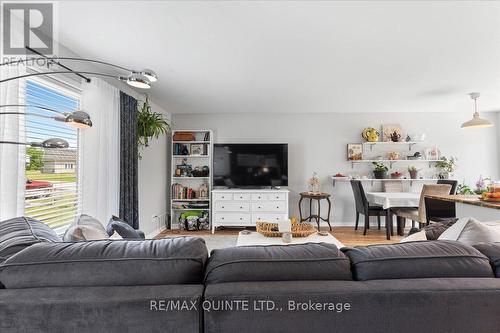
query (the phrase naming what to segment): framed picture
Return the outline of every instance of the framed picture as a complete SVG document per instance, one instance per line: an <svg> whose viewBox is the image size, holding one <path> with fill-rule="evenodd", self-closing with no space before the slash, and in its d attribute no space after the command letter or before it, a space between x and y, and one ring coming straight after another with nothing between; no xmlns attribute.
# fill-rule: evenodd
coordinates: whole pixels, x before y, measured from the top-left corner
<svg viewBox="0 0 500 333"><path fill-rule="evenodd" d="M436 160L440 159L441 156L440 151L437 147L430 147L425 149L425 158L428 160Z"/></svg>
<svg viewBox="0 0 500 333"><path fill-rule="evenodd" d="M403 131L401 125L397 124L385 124L383 125L382 126L382 141L387 142L395 142L404 141L405 139L403 135Z"/></svg>
<svg viewBox="0 0 500 333"><path fill-rule="evenodd" d="M190 154L193 155L203 155L204 149L204 144L191 144L190 147Z"/></svg>
<svg viewBox="0 0 500 333"><path fill-rule="evenodd" d="M356 160L362 160L363 158L363 145L361 144L348 144L347 147L347 158L349 161Z"/></svg>

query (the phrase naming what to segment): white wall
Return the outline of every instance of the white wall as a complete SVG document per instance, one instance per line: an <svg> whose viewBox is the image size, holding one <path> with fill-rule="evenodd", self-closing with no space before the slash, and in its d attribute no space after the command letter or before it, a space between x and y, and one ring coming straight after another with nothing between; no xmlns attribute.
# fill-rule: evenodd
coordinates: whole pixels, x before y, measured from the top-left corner
<svg viewBox="0 0 500 333"><path fill-rule="evenodd" d="M168 157L170 154L170 146L168 136L162 136L158 139L151 139L147 148L140 148L140 153L143 158L139 160L138 167L139 203L139 229L145 233L147 238L152 238L165 228L166 215L168 211L169 196L170 164ZM120 82L113 83L122 91L137 99L140 106L145 99L145 94L131 88L125 84ZM150 106L153 112L162 113L170 124L171 114L149 99Z"/></svg>
<svg viewBox="0 0 500 333"><path fill-rule="evenodd" d="M298 215L298 193L307 189L305 182L315 170L322 179L322 190L333 195L333 207L332 218L337 225L354 221L354 204L349 183L342 183L333 188L329 177L337 172L342 172L347 174L369 172L368 166L352 170L350 164L346 160L346 144L351 143L358 143L363 141L360 136L362 129L369 126L377 128L384 123L400 123L407 132L424 132L427 136L425 144L432 145L437 144L442 153L447 156L457 156L459 167L455 177L460 180L464 179L468 184L473 185L480 174L498 179L500 161L498 128L500 117L493 113L481 115L495 122L495 128L475 130L464 130L459 127L470 115L446 113L391 113L349 114L345 113L327 114L286 114L247 113L243 114L174 114L172 118L176 129L188 128L193 129L214 129L215 142L226 143L276 142L289 144L289 168L290 214ZM394 166L394 171L405 171L405 166Z"/></svg>
<svg viewBox="0 0 500 333"><path fill-rule="evenodd" d="M151 139L148 148L140 148L140 152L142 157L139 161L139 220L140 228L146 235L149 239L153 237L165 228L165 222L169 199L168 194L169 184L170 165L168 157L170 154L170 144L167 136L161 136L158 140ZM171 115L153 103L151 103L152 111L163 113L169 121ZM158 216L159 220L153 219L153 216Z"/></svg>

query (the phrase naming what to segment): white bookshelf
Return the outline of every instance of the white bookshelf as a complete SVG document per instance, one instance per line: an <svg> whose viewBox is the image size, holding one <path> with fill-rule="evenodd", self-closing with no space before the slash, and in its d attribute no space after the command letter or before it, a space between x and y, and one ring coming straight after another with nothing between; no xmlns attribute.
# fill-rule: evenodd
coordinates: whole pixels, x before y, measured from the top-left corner
<svg viewBox="0 0 500 333"><path fill-rule="evenodd" d="M205 211L209 213L209 220L211 225L211 201L213 158L213 131L209 130L196 130L182 129L182 130L172 130L172 137L179 132L188 132L194 134L195 140L190 141L180 140L172 140L171 153L171 172L170 203L171 228L174 229L178 228L178 221L179 217L183 212L190 211ZM198 197L194 198L182 197L174 197L173 188L173 184L179 184L184 187L191 188L196 191L204 183L207 189L206 197ZM208 176L202 176L198 177L192 176L179 176L176 172L178 165L182 165L183 159L186 159L186 164L191 165L193 170L196 167L209 166L209 172ZM198 155L200 154L192 155L190 148L192 144L201 145L207 145L206 154ZM178 146L186 146L191 154L185 155L180 154L176 147ZM198 203L207 202L207 206L202 208L192 207L183 207ZM209 139L205 140L207 132Z"/></svg>

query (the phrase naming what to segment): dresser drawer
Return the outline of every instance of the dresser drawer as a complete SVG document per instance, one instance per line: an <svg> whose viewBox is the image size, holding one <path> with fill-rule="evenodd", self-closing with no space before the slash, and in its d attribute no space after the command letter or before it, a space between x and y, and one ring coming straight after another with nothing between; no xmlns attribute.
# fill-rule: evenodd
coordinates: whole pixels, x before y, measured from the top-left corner
<svg viewBox="0 0 500 333"><path fill-rule="evenodd" d="M281 212L285 213L286 211L286 202L282 201L268 201L264 202L253 202L252 205L252 211L255 212Z"/></svg>
<svg viewBox="0 0 500 333"><path fill-rule="evenodd" d="M252 223L250 214L240 213L241 214L235 213L215 213L213 218L215 223L217 224L224 225L251 225Z"/></svg>
<svg viewBox="0 0 500 333"><path fill-rule="evenodd" d="M268 194L268 200L285 201L286 199L286 193L272 193Z"/></svg>
<svg viewBox="0 0 500 333"><path fill-rule="evenodd" d="M216 200L220 201L225 200L233 200L233 194L231 193L214 193L213 195L213 199Z"/></svg>
<svg viewBox="0 0 500 333"><path fill-rule="evenodd" d="M252 222L275 222L279 221L288 220L288 216L285 214L275 214L261 213L263 214L254 213L252 216Z"/></svg>
<svg viewBox="0 0 500 333"><path fill-rule="evenodd" d="M250 194L246 193L234 193L233 195L233 199L236 201L249 201L250 199Z"/></svg>
<svg viewBox="0 0 500 333"><path fill-rule="evenodd" d="M251 200L254 201L259 201L268 200L268 194L262 193L252 193L251 196Z"/></svg>
<svg viewBox="0 0 500 333"><path fill-rule="evenodd" d="M218 211L241 212L240 211L244 212L248 212L250 209L250 204L247 202L237 202L231 201L233 202L226 202L222 201L220 202L216 202L215 206L215 210Z"/></svg>

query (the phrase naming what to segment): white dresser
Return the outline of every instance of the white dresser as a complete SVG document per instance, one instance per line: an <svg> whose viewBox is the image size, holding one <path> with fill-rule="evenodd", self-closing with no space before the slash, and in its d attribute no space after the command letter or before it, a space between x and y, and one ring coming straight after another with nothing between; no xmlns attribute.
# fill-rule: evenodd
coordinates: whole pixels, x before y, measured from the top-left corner
<svg viewBox="0 0 500 333"><path fill-rule="evenodd" d="M223 226L239 226L237 227L256 226L256 221L275 221L288 219L288 202L289 190L251 190L229 189L212 190L212 233L214 233L216 227Z"/></svg>

